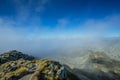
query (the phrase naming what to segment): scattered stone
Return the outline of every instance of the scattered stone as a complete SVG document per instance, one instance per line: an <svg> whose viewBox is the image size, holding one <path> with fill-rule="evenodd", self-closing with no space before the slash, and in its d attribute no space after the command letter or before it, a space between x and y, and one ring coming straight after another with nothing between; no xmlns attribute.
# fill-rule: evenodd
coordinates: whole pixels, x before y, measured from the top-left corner
<svg viewBox="0 0 120 80"><path fill-rule="evenodd" d="M44 59L45 60L37 60L33 58L35 57L29 56L27 55L22 53L15 50L13 51L11 51L1 55L0 56L1 63L0 68L0 80L79 80L78 77L77 77L69 71L63 66L58 62L53 61Z"/></svg>

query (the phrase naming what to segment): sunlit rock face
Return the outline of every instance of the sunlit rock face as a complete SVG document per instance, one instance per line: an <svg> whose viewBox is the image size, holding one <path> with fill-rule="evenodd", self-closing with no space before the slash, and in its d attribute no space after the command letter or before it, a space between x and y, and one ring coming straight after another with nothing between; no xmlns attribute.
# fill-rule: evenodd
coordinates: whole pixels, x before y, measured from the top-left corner
<svg viewBox="0 0 120 80"><path fill-rule="evenodd" d="M33 57L22 53L17 51L11 51L1 55L1 56L3 56L1 57L6 59L6 61L1 60L0 71L0 80L79 80L79 78L73 74L73 73L58 62L50 60L44 59L38 60Z"/></svg>

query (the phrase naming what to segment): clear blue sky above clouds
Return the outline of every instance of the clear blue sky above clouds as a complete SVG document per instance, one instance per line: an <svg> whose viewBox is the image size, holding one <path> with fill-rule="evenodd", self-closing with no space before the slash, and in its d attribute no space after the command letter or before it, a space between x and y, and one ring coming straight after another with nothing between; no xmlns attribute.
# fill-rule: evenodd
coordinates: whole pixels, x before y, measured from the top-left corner
<svg viewBox="0 0 120 80"><path fill-rule="evenodd" d="M19 34L25 35L30 37L39 36L43 37L62 36L66 37L75 36L95 35L106 36L119 36L120 34L120 0L0 0L0 29L2 29L1 33L2 35L2 31L5 32Z"/></svg>

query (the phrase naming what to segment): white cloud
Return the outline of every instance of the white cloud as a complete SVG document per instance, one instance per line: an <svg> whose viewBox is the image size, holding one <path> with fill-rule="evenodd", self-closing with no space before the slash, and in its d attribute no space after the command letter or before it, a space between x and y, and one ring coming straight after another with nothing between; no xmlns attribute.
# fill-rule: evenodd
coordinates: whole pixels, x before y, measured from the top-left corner
<svg viewBox="0 0 120 80"><path fill-rule="evenodd" d="M80 28L83 27L83 34L96 35L101 35L101 36L110 34L114 33L117 29L120 29L120 15L112 15L110 16L106 16L106 17L102 19L97 19L99 20L95 19L89 19L84 22L84 24L79 26L79 29L76 30L78 30L82 29Z"/></svg>
<svg viewBox="0 0 120 80"><path fill-rule="evenodd" d="M15 17L16 21L18 24L25 23L26 23L26 21L30 20L32 23L35 22L33 23L37 22L41 22L40 16L37 15L40 14L44 12L48 3L51 1L49 0L10 0L13 1L15 8L16 13Z"/></svg>
<svg viewBox="0 0 120 80"><path fill-rule="evenodd" d="M0 52L4 52L12 49L16 49L20 51L33 54L45 55L45 53L50 53L48 54L55 53L53 54L60 53L62 51L69 51L67 52L74 50L72 51L79 50L80 47L81 49L81 46L86 46L91 47L91 43L93 47L94 43L94 42L99 43L98 40L99 39L100 41L100 38L98 37L93 38L87 37L89 38L80 39L78 35L78 37L68 38L67 38L66 34L64 37L66 38L60 37L56 38L57 34L56 36L56 31L53 35L55 34L55 37L51 38L49 38L51 36L48 36L48 38L45 38L43 39L41 36L43 35L39 32L42 30L36 30L32 33L29 32L29 28L16 27L16 22L9 19L0 18ZM86 36L86 32L88 34L93 34L93 33L97 35L102 34L102 32L107 32L105 31L113 28L115 28L120 27L120 17L119 15L117 16L110 16L103 18L105 19L98 20L90 19L85 22L82 26L85 27L83 35ZM58 25L55 27L59 27L58 30L64 29L64 26L63 28L59 25L65 26L69 24L70 24L70 20L63 18L58 20ZM65 34L62 32L60 32L61 35ZM78 29L77 27L76 33L78 34L80 33L77 33ZM36 29L33 26L32 30ZM67 34L71 37L72 34ZM91 31L95 31L95 33L93 32ZM57 30L56 28L55 30ZM76 35L75 33L74 35ZM80 28L79 29L80 31ZM96 47L96 44L95 45Z"/></svg>
<svg viewBox="0 0 120 80"><path fill-rule="evenodd" d="M40 31L42 30L37 30L37 32L35 28L32 28L33 30L35 29L35 31L33 33L29 32L29 28L23 28L22 26L20 27L16 27L16 25L15 21L13 21L9 19L0 18L0 53L4 53L3 52L15 49L20 51L34 55L37 55L37 57L39 53L39 56L43 56L49 53L50 54L57 50L60 46L60 43L58 46L58 42L59 40L48 38L43 38L43 35L42 37Z"/></svg>

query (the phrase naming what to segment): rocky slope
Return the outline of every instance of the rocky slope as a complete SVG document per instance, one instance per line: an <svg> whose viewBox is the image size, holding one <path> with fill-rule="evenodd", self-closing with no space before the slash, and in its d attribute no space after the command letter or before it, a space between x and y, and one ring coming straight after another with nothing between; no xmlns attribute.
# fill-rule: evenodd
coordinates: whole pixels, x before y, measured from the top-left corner
<svg viewBox="0 0 120 80"><path fill-rule="evenodd" d="M78 77L73 74L70 70L69 68L69 70L62 65L58 62L53 61L44 59L45 60L38 60L31 56L29 56L20 52L14 50L9 52L8 52L1 55L0 56L1 63L0 66L0 80L79 80Z"/></svg>
<svg viewBox="0 0 120 80"><path fill-rule="evenodd" d="M120 62L114 59L112 59L107 55L103 52L95 52L91 53L82 57L81 57L74 59L73 63L74 61L74 63L76 62L75 66L73 66L74 64L73 65L71 64L74 68L75 74L76 74L83 80L120 80Z"/></svg>
<svg viewBox="0 0 120 80"><path fill-rule="evenodd" d="M107 55L103 52L95 52L91 51L91 52L82 56L78 56L75 58L69 58L69 56L68 55L65 59L65 56L61 58L61 61L59 60L63 65L60 64L60 63L53 60L41 59L40 60L36 59L33 57L22 53L14 50L0 55L1 64L0 65L0 80L120 80L120 62L114 59Z"/></svg>

